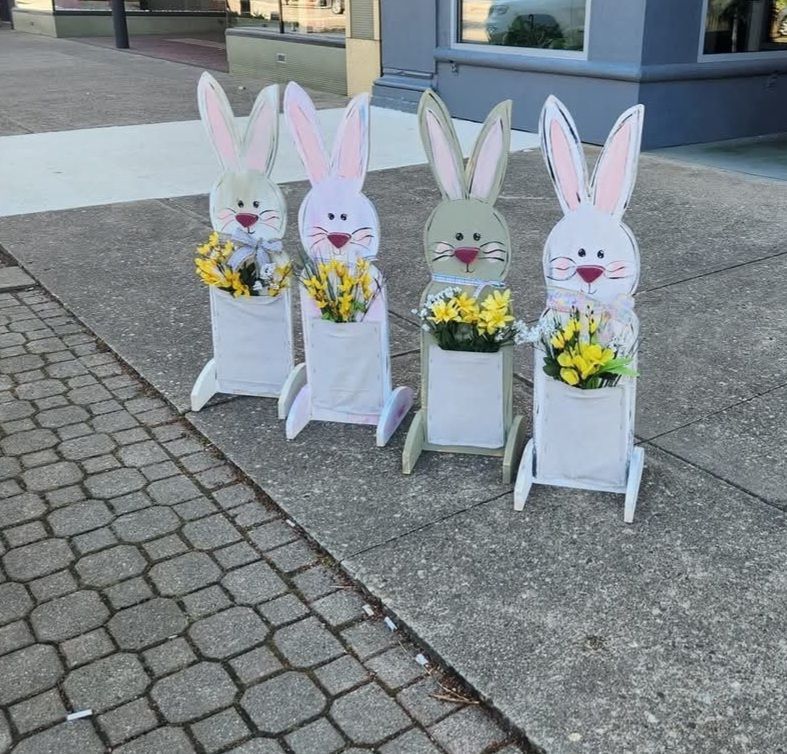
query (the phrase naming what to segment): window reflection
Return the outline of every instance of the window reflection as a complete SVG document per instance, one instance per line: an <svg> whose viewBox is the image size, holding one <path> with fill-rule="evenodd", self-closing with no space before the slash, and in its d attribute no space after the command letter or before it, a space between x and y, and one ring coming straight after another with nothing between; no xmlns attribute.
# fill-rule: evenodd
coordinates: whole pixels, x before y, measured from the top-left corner
<svg viewBox="0 0 787 754"><path fill-rule="evenodd" d="M142 12L146 11L159 13L166 12L223 12L225 8L224 0L125 0L125 9L130 12ZM109 12L111 8L109 0L54 0L54 8L59 11L96 11ZM16 0L17 7L36 8L45 7L50 10L52 6L51 0Z"/></svg>
<svg viewBox="0 0 787 754"><path fill-rule="evenodd" d="M284 33L297 34L315 34L343 38L345 34L345 8L347 0L227 0L228 15L232 24L238 26L250 26L278 31L283 27Z"/></svg>
<svg viewBox="0 0 787 754"><path fill-rule="evenodd" d="M787 49L787 0L708 0L703 50L707 54L716 54L781 50Z"/></svg>
<svg viewBox="0 0 787 754"><path fill-rule="evenodd" d="M457 0L460 8L459 41L469 43L561 50L582 50L584 46L586 0Z"/></svg>

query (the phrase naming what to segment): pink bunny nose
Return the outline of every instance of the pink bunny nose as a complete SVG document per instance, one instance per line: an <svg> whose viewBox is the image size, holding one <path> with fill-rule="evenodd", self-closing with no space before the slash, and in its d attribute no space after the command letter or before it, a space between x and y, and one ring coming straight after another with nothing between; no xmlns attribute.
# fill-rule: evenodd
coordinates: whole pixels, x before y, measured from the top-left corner
<svg viewBox="0 0 787 754"><path fill-rule="evenodd" d="M602 267L590 265L586 265L582 266L577 266L577 272L585 283L590 284L597 280L604 272L604 268Z"/></svg>
<svg viewBox="0 0 787 754"><path fill-rule="evenodd" d="M237 222L247 229L251 228L255 224L256 224L259 218L258 215L251 213L238 213L234 216Z"/></svg>
<svg viewBox="0 0 787 754"><path fill-rule="evenodd" d="M335 248L340 249L350 241L352 235L345 233L330 233L327 237L329 241Z"/></svg>
<svg viewBox="0 0 787 754"><path fill-rule="evenodd" d="M454 249L454 256L461 262L466 265L468 265L474 261L478 255L480 251L478 247L461 247Z"/></svg>

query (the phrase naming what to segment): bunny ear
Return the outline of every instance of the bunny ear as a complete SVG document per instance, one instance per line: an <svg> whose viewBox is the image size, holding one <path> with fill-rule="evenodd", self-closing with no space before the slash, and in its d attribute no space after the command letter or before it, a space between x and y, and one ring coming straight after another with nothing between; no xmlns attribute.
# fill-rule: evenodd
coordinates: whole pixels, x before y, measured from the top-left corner
<svg viewBox="0 0 787 754"><path fill-rule="evenodd" d="M418 115L422 141L435 178L444 196L449 199L462 199L467 197L461 149L449 113L443 102L430 90L426 90L422 96L419 104Z"/></svg>
<svg viewBox="0 0 787 754"><path fill-rule="evenodd" d="M336 177L348 179L354 182L359 192L362 187L368 166L370 141L369 136L369 96L365 92L353 98L346 108L335 139L331 164L331 174Z"/></svg>
<svg viewBox="0 0 787 754"><path fill-rule="evenodd" d="M467 165L467 175L470 187L469 192L471 197L494 203L500 191L507 167L510 147L511 101L507 100L500 103L490 112L476 141L473 153Z"/></svg>
<svg viewBox="0 0 787 754"><path fill-rule="evenodd" d="M328 178L329 170L327 156L317 120L317 113L312 101L303 89L294 82L290 82L286 87L284 99L284 111L288 126L311 183L315 185Z"/></svg>
<svg viewBox="0 0 787 754"><path fill-rule="evenodd" d="M577 129L567 109L556 97L550 95L544 105L541 115L539 129L543 155L564 213L576 210L583 202L587 201L587 168Z"/></svg>
<svg viewBox="0 0 787 754"><path fill-rule="evenodd" d="M271 172L278 145L279 119L279 87L274 84L263 89L258 96L248 120L242 148L243 161L248 168L268 174Z"/></svg>
<svg viewBox="0 0 787 754"><path fill-rule="evenodd" d="M635 183L639 156L644 115L644 106L636 105L623 113L615 124L597 161L591 182L593 190L593 203L597 208L618 218L622 216L629 202Z"/></svg>
<svg viewBox="0 0 787 754"><path fill-rule="evenodd" d="M212 144L221 163L225 170L233 171L240 169L240 159L238 146L239 140L231 107L223 90L216 80L207 72L203 72L198 83L198 105L201 118Z"/></svg>

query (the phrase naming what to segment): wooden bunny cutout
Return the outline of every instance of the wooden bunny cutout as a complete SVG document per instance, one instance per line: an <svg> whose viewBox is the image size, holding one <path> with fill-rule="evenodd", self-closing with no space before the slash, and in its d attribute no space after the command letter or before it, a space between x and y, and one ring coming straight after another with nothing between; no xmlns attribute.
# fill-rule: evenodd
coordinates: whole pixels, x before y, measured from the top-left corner
<svg viewBox="0 0 787 754"><path fill-rule="evenodd" d="M494 206L504 178L509 156L511 101L501 102L488 114L466 168L450 114L442 101L429 89L421 98L418 114L422 140L435 178L443 197L428 219L424 235L425 255L432 279L420 298L422 307L430 297L452 286L477 299L504 287L511 260L511 240L506 222ZM443 350L430 331L421 332L422 406L411 423L403 453L403 473L411 473L423 450L484 455L503 457L503 480L510 483L525 441L523 417L513 415L513 347L507 344L494 353Z"/></svg>
<svg viewBox="0 0 787 754"><path fill-rule="evenodd" d="M644 113L641 104L625 111L616 122L598 159L590 182L578 131L566 107L551 95L542 108L540 134L543 155L564 214L547 238L542 260L548 296L541 322L544 326L556 320L565 322L572 310L584 311L588 308L608 322L606 337L627 352L635 353L640 330L632 299L639 280L640 261L637 243L630 229L621 221L635 185ZM617 385L590 389L572 387L543 373L544 351L537 347L534 356L534 433L523 454L514 493L515 510L522 510L533 483L625 494L624 522L632 523L644 464L644 450L633 445L637 379L624 375Z"/></svg>
<svg viewBox="0 0 787 754"><path fill-rule="evenodd" d="M338 322L326 320L302 284L300 296L306 362L295 367L282 394L282 398L294 397L286 421L286 437L293 440L312 419L376 426L376 440L378 447L386 444L412 405L413 391L405 386L392 389L386 288L381 275L373 264L368 265L377 289L373 302L359 321ZM373 262L377 255L380 231L376 209L362 191L369 159L369 98L365 93L354 97L347 106L340 124L330 160L324 146L313 102L301 87L291 81L285 91L284 110L289 128L312 186L299 209L299 232L305 255L316 264L338 261L348 269L356 268L360 259Z"/></svg>
<svg viewBox="0 0 787 754"><path fill-rule="evenodd" d="M213 77L206 72L201 75L198 87L198 102L201 119L224 171L210 191L210 216L213 230L230 237L236 249L227 263L236 269L245 264L285 264L288 260L282 249L282 239L286 225L286 205L280 189L270 177L277 150L279 122L279 91L276 85L268 86L260 92L251 111L243 138L238 133L232 110L223 90ZM191 392L191 409L198 412L216 392L278 398L294 363L290 290L286 288L275 296L267 294L236 297L211 285L210 294L214 356L204 367Z"/></svg>

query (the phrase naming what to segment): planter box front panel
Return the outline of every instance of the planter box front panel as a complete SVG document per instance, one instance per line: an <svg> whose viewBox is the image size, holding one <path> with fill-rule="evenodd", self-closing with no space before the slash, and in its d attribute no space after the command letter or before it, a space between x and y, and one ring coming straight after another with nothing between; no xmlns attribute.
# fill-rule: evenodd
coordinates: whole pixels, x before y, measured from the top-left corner
<svg viewBox="0 0 787 754"><path fill-rule="evenodd" d="M293 366L292 331L290 294L287 290L274 299L266 296L235 298L229 293L210 287L211 311L215 363L218 387L221 392L251 395L278 395Z"/></svg>
<svg viewBox="0 0 787 754"><path fill-rule="evenodd" d="M437 344L430 344L428 354L427 442L434 445L461 446L494 449L501 448L505 442L505 424L503 352L491 353L478 353L442 350Z"/></svg>
<svg viewBox="0 0 787 754"><path fill-rule="evenodd" d="M315 318L307 318L305 323L308 333L306 339L307 354L306 358L308 379L314 408L340 414L367 416L380 414L387 396L386 386L388 382L385 372L386 354L383 350L382 324L377 322L337 323Z"/></svg>

